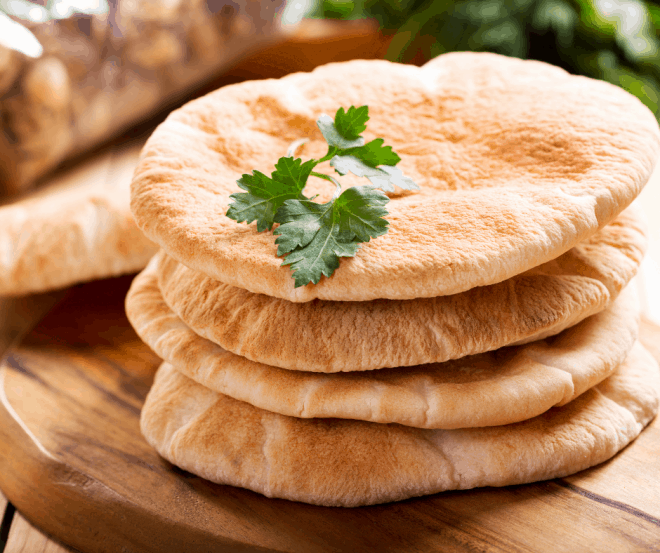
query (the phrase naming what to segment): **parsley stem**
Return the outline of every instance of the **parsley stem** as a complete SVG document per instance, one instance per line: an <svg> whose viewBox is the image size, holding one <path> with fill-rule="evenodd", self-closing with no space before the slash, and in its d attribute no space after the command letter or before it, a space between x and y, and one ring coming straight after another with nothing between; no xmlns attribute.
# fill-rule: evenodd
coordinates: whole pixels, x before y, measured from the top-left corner
<svg viewBox="0 0 660 553"><path fill-rule="evenodd" d="M334 178L329 175L312 171L310 176L313 176L327 180L328 180L334 183L334 184L338 184L338 182Z"/></svg>
<svg viewBox="0 0 660 553"><path fill-rule="evenodd" d="M332 198L333 200L337 198L341 192L341 185L336 179L329 175L324 174L315 172L311 172L311 176L315 176L322 179L327 180L335 184L336 188L335 192Z"/></svg>
<svg viewBox="0 0 660 553"><path fill-rule="evenodd" d="M335 156L338 151L338 147L330 146L327 154L316 163L321 163L327 161L331 159Z"/></svg>
<svg viewBox="0 0 660 553"><path fill-rule="evenodd" d="M309 138L301 138L291 143L286 152L286 157L294 157L299 147L309 142ZM330 146L328 151L326 155L322 158L318 160L315 160L315 166L323 162L328 161L334 157L339 151L338 147Z"/></svg>
<svg viewBox="0 0 660 553"><path fill-rule="evenodd" d="M310 141L309 140L308 138L301 138L291 143L288 149L287 150L286 156L289 157L294 157L296 152L298 149L300 147L306 143Z"/></svg>

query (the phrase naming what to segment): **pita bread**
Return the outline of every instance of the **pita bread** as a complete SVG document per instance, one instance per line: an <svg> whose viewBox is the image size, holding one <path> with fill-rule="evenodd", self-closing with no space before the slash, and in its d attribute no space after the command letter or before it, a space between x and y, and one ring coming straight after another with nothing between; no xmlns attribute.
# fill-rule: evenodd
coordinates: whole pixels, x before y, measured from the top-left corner
<svg viewBox="0 0 660 553"><path fill-rule="evenodd" d="M210 390L196 383L167 364L161 365L142 411L141 430L148 442L167 460L184 469L214 482L244 487L265 495L321 505L350 507L380 503L449 490L520 484L569 475L609 459L637 436L657 411L660 382L657 363L640 345L636 345L629 357L612 376L565 406L553 409L533 419L507 426L453 430L429 430L340 419L299 419L268 412Z"/></svg>
<svg viewBox="0 0 660 553"><path fill-rule="evenodd" d="M164 303L153 274L153 263L136 278L127 297L127 314L138 335L161 357L174 365L183 373L206 387L270 411L296 417L336 417L384 423L394 422L421 428L452 428L501 425L528 419L558 405L564 405L611 374L627 356L637 337L639 309L633 287L624 291L612 307L549 340L460 359L452 362L364 372L329 374L285 370L253 362L224 350L190 330Z"/></svg>
<svg viewBox="0 0 660 553"><path fill-rule="evenodd" d="M329 372L377 369L446 361L516 343L527 342L553 335L606 307L636 273L646 248L645 225L640 221L638 208L630 207L609 225L559 258L499 284L476 288L456 295L412 300L380 300L369 302L334 302L319 300L313 302L295 303L229 286L188 268L161 252L158 263L159 285L168 306L195 332L234 353L264 364L302 371Z"/></svg>
<svg viewBox="0 0 660 553"><path fill-rule="evenodd" d="M135 164L127 163L125 171L113 174L111 179L99 179L100 175L107 176L109 166L95 162L83 164L57 177L52 183L17 201L0 207L0 295L20 295L65 287L79 282L134 272L142 269L158 249L136 226L130 211L130 178ZM121 154L137 160L140 145L134 145Z"/></svg>
<svg viewBox="0 0 660 553"><path fill-rule="evenodd" d="M139 227L177 261L226 284L291 301L401 299L449 295L498 282L554 259L610 222L633 200L647 181L660 151L660 130L652 113L630 94L608 83L570 75L561 69L546 64L483 53L462 53L441 55L420 68L387 62L360 60L323 66L310 73L297 73L278 80L253 81L225 87L176 110L149 138L132 184L132 209ZM399 167L422 187L418 192L395 195L388 205L389 233L361 246L355 258L344 258L332 278L322 278L318 284L295 288L290 269L280 264L273 235L225 217L230 193L240 191L235 181L250 170L270 171L291 142L304 136L312 139L300 155L319 158L328 150L315 123L318 115L352 105L368 104L371 118L365 138L382 137L403 157ZM313 177L306 191L328 200L334 189L332 184ZM363 184L364 179L341 177L343 186Z"/></svg>

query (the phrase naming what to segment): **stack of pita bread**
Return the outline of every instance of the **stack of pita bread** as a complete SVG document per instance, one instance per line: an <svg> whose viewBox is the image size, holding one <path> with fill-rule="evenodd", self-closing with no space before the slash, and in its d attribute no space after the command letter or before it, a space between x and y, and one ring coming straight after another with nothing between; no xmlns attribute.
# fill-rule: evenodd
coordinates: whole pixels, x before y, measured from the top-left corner
<svg viewBox="0 0 660 553"><path fill-rule="evenodd" d="M639 267L646 245L645 228L632 202L647 181L660 152L660 133L653 115L632 96L608 84L574 76L549 65L486 54L459 53L440 56L421 68L374 60L333 64L278 80L249 82L221 89L174 112L150 137L131 185L132 211L141 230L163 248L134 282L127 298L127 315L139 335L164 359L142 412L141 429L148 442L171 463L215 482L245 487L268 496L332 506L367 505L456 489L524 483L567 475L607 460L636 437L657 412L660 381L657 364L638 342L639 307L629 282ZM367 134L386 139L402 157L401 167L420 187L419 192L390 193L388 233L364 245L329 278L296 289L289 268L280 266L273 235L224 216L239 175L257 169L266 172L298 137L312 139L301 155L319 159L326 152L315 118L338 108L366 104L371 108ZM333 192L319 179L310 179L306 194L325 202ZM343 186L363 183L342 176Z"/></svg>

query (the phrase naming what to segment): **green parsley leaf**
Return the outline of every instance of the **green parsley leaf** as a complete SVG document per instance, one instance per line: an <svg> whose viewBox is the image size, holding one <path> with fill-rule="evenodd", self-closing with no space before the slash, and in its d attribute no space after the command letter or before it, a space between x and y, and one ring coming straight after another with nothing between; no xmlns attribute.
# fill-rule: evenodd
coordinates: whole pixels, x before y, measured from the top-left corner
<svg viewBox="0 0 660 553"><path fill-rule="evenodd" d="M381 165L393 166L400 162L401 158L392 150L391 146L383 146L384 139L378 138L371 141L363 146L351 149L343 153L357 157L367 165L374 167Z"/></svg>
<svg viewBox="0 0 660 553"><path fill-rule="evenodd" d="M352 155L334 156L330 163L340 175L346 175L349 171L359 177L367 177L374 186L388 192L395 192L394 185L406 190L416 190L420 188L413 180L403 174L403 173L398 167L383 165L376 168L366 164L360 159Z"/></svg>
<svg viewBox="0 0 660 553"><path fill-rule="evenodd" d="M303 163L301 159L295 159L291 157L282 157L278 161L270 178L264 174L255 170L252 175L244 174L237 182L240 188L247 191L246 193L236 193L229 196L234 202L230 205L226 215L238 222L250 223L257 220L257 231L270 230L273 224L275 215L282 204L287 200L297 198L305 198L302 193L308 178L316 164L313 159Z"/></svg>
<svg viewBox="0 0 660 553"><path fill-rule="evenodd" d="M300 192L303 190L310 175L316 164L313 159L303 163L300 158L286 157L281 157L275 165L276 171L272 173L273 180L277 181L296 189Z"/></svg>
<svg viewBox="0 0 660 553"><path fill-rule="evenodd" d="M329 277L339 266L339 257L351 257L355 255L360 244L387 232L388 223L383 217L388 214L384 206L389 200L385 194L368 186L348 188L337 198L325 204L320 204L307 200L287 200L277 213L276 220L280 225L274 232L277 236L278 256L288 254L282 264L291 266L296 287L303 286L311 282L318 283L322 275Z"/></svg>
<svg viewBox="0 0 660 553"><path fill-rule="evenodd" d="M343 107L340 107L335 116L335 127L341 136L349 140L354 140L360 138L361 133L366 130L366 123L369 119L368 110L368 106L365 105L358 108L354 106L349 107L348 111L345 111Z"/></svg>
<svg viewBox="0 0 660 553"><path fill-rule="evenodd" d="M322 114L317 121L317 124L324 138L330 147L342 150L363 146L364 144L364 140L361 136L356 139L348 139L341 135L337 129L334 121L329 115Z"/></svg>
<svg viewBox="0 0 660 553"><path fill-rule="evenodd" d="M372 239L387 233L389 223L384 218L388 213L384 206L389 202L389 198L380 191L368 186L360 186L347 189L335 200L334 211L341 218L342 232L348 233L361 242L367 242Z"/></svg>
<svg viewBox="0 0 660 553"><path fill-rule="evenodd" d="M375 139L366 144L355 144L363 138L358 135L365 130L368 119L368 106L362 106L358 108L351 106L346 113L342 107L337 111L334 122L326 115L320 117L317 123L330 147L328 157L332 156L330 163L340 175L344 175L351 172L360 177L367 177L373 185L388 192L395 192L394 185L410 190L420 189L413 180L406 176L394 166L402 159L388 146L384 146L384 139L380 138Z"/></svg>
<svg viewBox="0 0 660 553"><path fill-rule="evenodd" d="M313 239L316 234L329 219L328 214L332 210L333 201L326 204L319 204L309 200L290 200L283 205L276 217L276 222L281 224L273 233L279 236L275 241L278 246L277 256L282 256L293 251L297 248L307 246Z"/></svg>
<svg viewBox="0 0 660 553"><path fill-rule="evenodd" d="M291 265L296 288L311 283L317 284L323 274L329 278L339 266L339 257L355 257L360 244L356 242L344 242L339 239L337 226L322 226L316 234L310 244L289 254L283 263Z"/></svg>

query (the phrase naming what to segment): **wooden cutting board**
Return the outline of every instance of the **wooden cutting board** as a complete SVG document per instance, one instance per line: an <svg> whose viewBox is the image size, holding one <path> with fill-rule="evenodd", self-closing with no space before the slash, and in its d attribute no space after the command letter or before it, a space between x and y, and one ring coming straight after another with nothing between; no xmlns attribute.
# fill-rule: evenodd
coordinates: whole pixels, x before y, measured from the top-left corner
<svg viewBox="0 0 660 553"><path fill-rule="evenodd" d="M599 552L657 551L660 547L660 426L658 419L630 446L609 462L571 477L529 485L446 493L380 506L351 509L317 507L283 500L268 499L250 491L212 484L178 469L158 457L142 438L138 427L139 411L160 360L135 335L124 316L123 301L131 279L127 277L82 285L71 290L18 345L10 349L0 370L0 488L23 515L38 528L86 553L96 552L323 551L470 551ZM660 328L648 323L644 325L644 340L660 358Z"/></svg>

